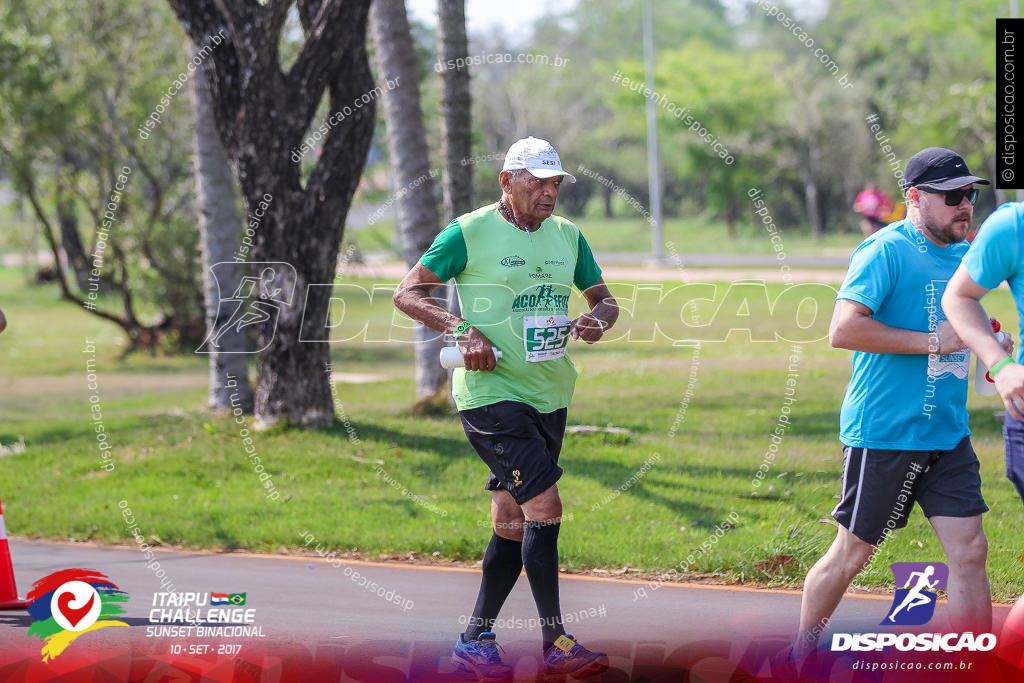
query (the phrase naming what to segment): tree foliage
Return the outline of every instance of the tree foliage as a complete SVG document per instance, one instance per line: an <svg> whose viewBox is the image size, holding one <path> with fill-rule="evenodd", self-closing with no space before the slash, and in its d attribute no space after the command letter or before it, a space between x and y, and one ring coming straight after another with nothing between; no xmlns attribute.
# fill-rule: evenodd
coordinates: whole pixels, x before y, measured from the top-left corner
<svg viewBox="0 0 1024 683"><path fill-rule="evenodd" d="M63 296L122 326L132 346L151 346L167 335L186 346L202 339L202 309L198 286L197 250L188 144L189 124L187 97L166 97L189 58L169 12L164 7L146 8L125 0L107 0L69 5L44 0L11 4L0 13L0 155L16 192L28 202L31 212L55 254L64 247L71 262L68 238L82 237L85 272L69 283L63 270L58 273ZM141 139L136 129L160 103L159 126L148 139ZM69 269L80 271L83 263L68 263Z"/></svg>

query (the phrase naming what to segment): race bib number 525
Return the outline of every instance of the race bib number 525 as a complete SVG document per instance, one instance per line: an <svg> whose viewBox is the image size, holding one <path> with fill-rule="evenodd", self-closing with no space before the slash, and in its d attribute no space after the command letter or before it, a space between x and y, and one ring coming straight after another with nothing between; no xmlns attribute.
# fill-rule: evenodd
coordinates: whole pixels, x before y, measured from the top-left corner
<svg viewBox="0 0 1024 683"><path fill-rule="evenodd" d="M545 316L524 316L524 340L527 362L538 362L556 359L565 356L571 322L567 315L549 315Z"/></svg>

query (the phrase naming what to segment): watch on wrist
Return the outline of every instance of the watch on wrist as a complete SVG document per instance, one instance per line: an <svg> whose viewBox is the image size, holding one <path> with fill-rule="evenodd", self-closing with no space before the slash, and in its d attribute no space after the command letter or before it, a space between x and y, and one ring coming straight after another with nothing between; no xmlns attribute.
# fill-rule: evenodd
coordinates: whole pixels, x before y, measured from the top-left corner
<svg viewBox="0 0 1024 683"><path fill-rule="evenodd" d="M472 327L472 323L465 320L459 324L452 333L454 338L456 339L471 327Z"/></svg>

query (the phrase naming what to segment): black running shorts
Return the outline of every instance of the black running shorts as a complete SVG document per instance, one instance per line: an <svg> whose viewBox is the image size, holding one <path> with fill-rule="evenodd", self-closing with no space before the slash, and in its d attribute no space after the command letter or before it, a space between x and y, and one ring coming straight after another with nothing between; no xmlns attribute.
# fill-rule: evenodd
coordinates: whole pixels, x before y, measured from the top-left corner
<svg viewBox="0 0 1024 683"><path fill-rule="evenodd" d="M509 492L517 504L523 504L556 484L563 471L557 464L565 429L567 410L563 408L543 414L528 404L514 401L502 401L493 404L459 412L468 440L492 472L484 488L491 491L503 489Z"/></svg>
<svg viewBox="0 0 1024 683"><path fill-rule="evenodd" d="M831 515L835 520L865 542L878 546L890 531L905 527L914 502L918 503L926 517L941 516L963 518L976 516L988 510L981 492L980 464L968 437L964 437L955 448L948 450L918 451L845 447L841 499Z"/></svg>

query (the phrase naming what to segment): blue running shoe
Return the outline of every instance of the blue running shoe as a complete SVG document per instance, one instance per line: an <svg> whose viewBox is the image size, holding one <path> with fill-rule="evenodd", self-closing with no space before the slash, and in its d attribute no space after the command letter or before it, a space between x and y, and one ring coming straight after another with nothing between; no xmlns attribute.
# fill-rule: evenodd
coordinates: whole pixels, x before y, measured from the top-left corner
<svg viewBox="0 0 1024 683"><path fill-rule="evenodd" d="M511 679L513 672L513 668L502 663L498 650L495 633L491 632L483 632L476 640L465 642L461 633L455 645L451 660L458 670L474 674L480 680L492 681L496 680Z"/></svg>
<svg viewBox="0 0 1024 683"><path fill-rule="evenodd" d="M574 678L579 679L604 670L608 667L608 659L606 653L589 651L577 642L572 635L566 634L559 637L545 655L542 667L542 672L549 675L568 674Z"/></svg>

